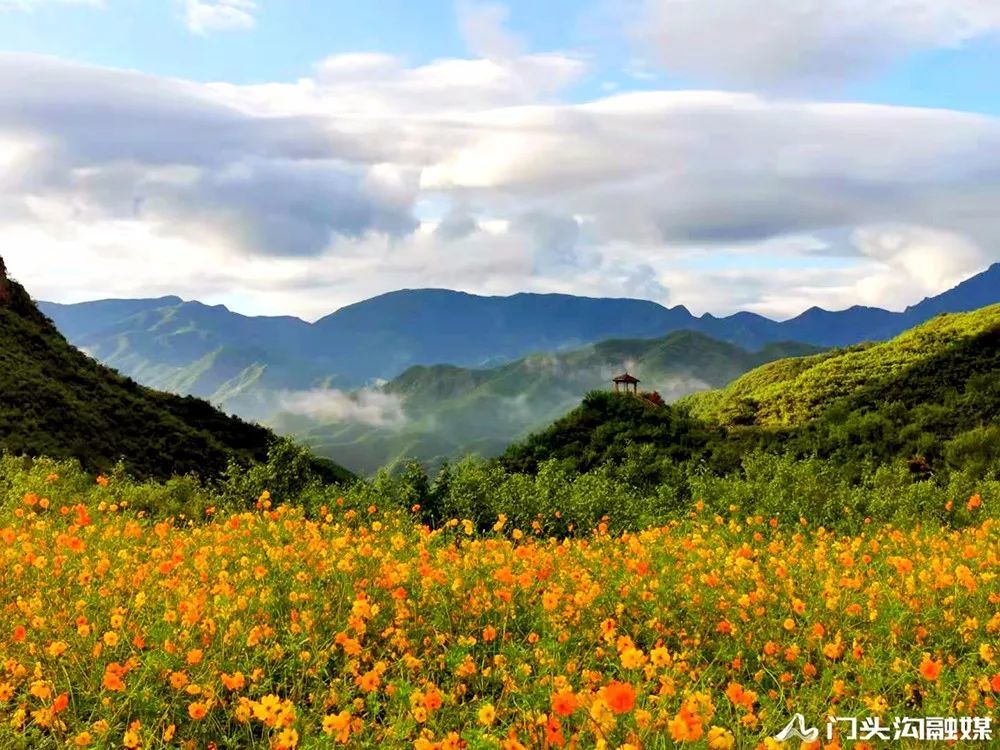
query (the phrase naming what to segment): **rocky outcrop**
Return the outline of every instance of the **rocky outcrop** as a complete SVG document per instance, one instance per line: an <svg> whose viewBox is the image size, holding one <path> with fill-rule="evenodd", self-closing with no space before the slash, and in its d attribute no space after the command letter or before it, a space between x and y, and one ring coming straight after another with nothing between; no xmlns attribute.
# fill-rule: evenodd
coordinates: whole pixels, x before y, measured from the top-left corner
<svg viewBox="0 0 1000 750"><path fill-rule="evenodd" d="M10 284L3 259L0 256L0 306L7 306L11 304L12 300L12 293Z"/></svg>

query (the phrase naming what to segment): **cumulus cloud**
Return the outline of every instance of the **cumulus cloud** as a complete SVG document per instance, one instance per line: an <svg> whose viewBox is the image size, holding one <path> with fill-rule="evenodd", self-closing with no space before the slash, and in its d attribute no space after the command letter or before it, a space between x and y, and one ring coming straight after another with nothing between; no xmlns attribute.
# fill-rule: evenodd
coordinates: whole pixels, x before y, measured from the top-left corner
<svg viewBox="0 0 1000 750"><path fill-rule="evenodd" d="M349 393L341 390L320 388L279 394L278 399L279 409L284 412L307 417L320 422L337 422L360 423L375 427L400 428L406 420L401 397L374 389L363 389Z"/></svg>
<svg viewBox="0 0 1000 750"><path fill-rule="evenodd" d="M988 0L713 0L641 0L638 15L630 20L633 35L641 40L646 50L667 69L703 81L770 86L843 82L870 74L916 50L953 47L1000 31L1000 6Z"/></svg>
<svg viewBox="0 0 1000 750"><path fill-rule="evenodd" d="M862 253L880 263L884 270L870 275L860 280L857 285L858 296L864 302L875 305L889 303L896 307L917 301L924 296L930 296L955 285L976 272L989 262L990 256L962 235L916 226L871 226L857 230L852 240Z"/></svg>
<svg viewBox="0 0 1000 750"><path fill-rule="evenodd" d="M415 67L408 67L397 57L378 54L352 54L331 56L318 65L315 79L300 84L295 90L267 85L259 90L263 98L290 96L298 101L287 101L291 107L306 107L325 114L385 116L403 112L412 117L445 116L451 113L466 113L502 107L534 103L537 99L560 91L580 77L586 69L585 62L575 57L559 53L537 53L506 59L483 58L438 60ZM455 131L461 123L455 123L447 132ZM244 98L246 90L237 92L238 97Z"/></svg>
<svg viewBox="0 0 1000 750"><path fill-rule="evenodd" d="M314 318L348 302L401 287L441 286L488 294L534 291L642 297L721 314L743 308L785 317L812 305L845 306L859 302L898 308L944 289L1000 256L1000 120L960 112L848 103L816 103L767 95L712 91L655 91L617 94L571 105L551 96L583 74L584 62L565 53L531 53L503 33L502 12L472 6L465 34L482 56L412 65L383 54L339 55L319 63L311 76L294 82L246 86L194 83L25 56L0 56L0 236L8 266L41 296L60 299L173 292L251 312L292 313Z"/></svg>
<svg viewBox="0 0 1000 750"><path fill-rule="evenodd" d="M0 139L18 160L19 180L4 185L30 207L31 199L63 203L77 221L142 219L166 234L184 235L199 242L236 245L252 252L313 255L324 249L335 235L358 236L368 231L408 232L416 226L411 214L416 178L381 166L368 147L354 136L338 132L333 123L310 116L254 116L221 102L204 86L126 72L87 67L46 58L0 55L0 76L8 82L0 93Z"/></svg>
<svg viewBox="0 0 1000 750"><path fill-rule="evenodd" d="M925 226L930 215L937 230L964 235L973 245L994 246L999 226L983 199L1000 191L1000 159L993 151L1000 143L1000 124L997 119L954 112L855 104L814 104L742 94L703 92L651 92L622 95L576 106L539 106L495 115L503 124L480 128L477 137L423 173L423 186L513 196L538 211L570 211L579 218L580 237L569 243L551 235L544 243L550 253L580 243L601 247L604 258L615 252L615 243L627 243L634 261L708 251L721 254L745 252L777 238L894 223ZM823 241L841 254L866 255L855 243L835 238Z"/></svg>
<svg viewBox="0 0 1000 750"><path fill-rule="evenodd" d="M256 0L183 0L184 18L187 26L193 33L202 34L218 30L248 29L254 27L257 8Z"/></svg>

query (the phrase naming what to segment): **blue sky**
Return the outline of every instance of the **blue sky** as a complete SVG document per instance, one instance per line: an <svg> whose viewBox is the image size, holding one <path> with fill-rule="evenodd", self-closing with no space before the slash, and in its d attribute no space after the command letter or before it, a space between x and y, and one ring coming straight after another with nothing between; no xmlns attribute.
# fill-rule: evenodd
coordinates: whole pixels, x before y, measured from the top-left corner
<svg viewBox="0 0 1000 750"><path fill-rule="evenodd" d="M866 101L902 105L955 109L994 115L1000 114L1000 39L995 37L968 43L956 48L920 52L906 58L869 80L851 86L844 95Z"/></svg>
<svg viewBox="0 0 1000 750"><path fill-rule="evenodd" d="M98 64L196 80L247 83L294 80L309 73L316 61L340 52L381 52L398 55L415 64L469 53L456 21L456 3L451 0L380 0L376 3L360 3L349 0L263 0L256 5L253 27L193 33L186 27L183 3L166 0L107 0L103 6L38 1L27 11L17 4L34 0L10 0L7 11L0 0L0 50L45 54ZM580 101L607 91L610 86L635 89L711 87L713 81L674 74L646 63L632 76L638 59L613 24L622 16L610 3L567 0L513 0L505 3L509 26L531 50L575 50L592 62L592 70L566 97ZM937 49L914 51L886 68L841 85L791 91L793 95L965 110L990 114L1000 114L1000 34Z"/></svg>
<svg viewBox="0 0 1000 750"><path fill-rule="evenodd" d="M815 304L836 308L861 303L899 309L975 273L1000 257L1000 8L978 0L827 0L816 8L786 0L509 0L379 0L0 0L0 183L0 239L9 265L42 296L62 300L175 293L254 312L318 315L370 295L406 286L443 286L491 295L527 290L642 297L719 314L745 308L783 318Z"/></svg>
<svg viewBox="0 0 1000 750"><path fill-rule="evenodd" d="M35 52L203 81L222 80L241 83L294 79L308 74L315 62L333 53L366 51L393 53L417 64L441 57L464 56L467 50L456 23L455 4L446 0L380 0L376 3L360 3L347 0L284 0L258 3L254 27L197 34L185 27L183 4L152 0L108 0L105 6L51 4L35 8L28 12L7 11L0 29L0 48L10 51ZM578 20L578 3L560 0L543 3L519 2L509 4L512 23L536 49L550 49L577 45L584 41Z"/></svg>

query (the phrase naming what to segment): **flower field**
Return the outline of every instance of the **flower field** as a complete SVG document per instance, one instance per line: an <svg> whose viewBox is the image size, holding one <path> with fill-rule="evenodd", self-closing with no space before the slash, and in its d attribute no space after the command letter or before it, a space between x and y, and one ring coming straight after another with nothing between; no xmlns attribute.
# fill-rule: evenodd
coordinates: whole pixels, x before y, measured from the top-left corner
<svg viewBox="0 0 1000 750"><path fill-rule="evenodd" d="M866 526L855 536L836 536L803 520L789 526L733 508L726 518L701 510L665 526L616 537L603 532L567 540L540 538L499 521L485 536L459 519L433 532L399 509L329 507L315 519L262 497L252 512L212 515L197 523L150 519L101 497L103 485L77 503L55 477L0 512L0 643L0 747L649 748L777 748L771 737L796 712L823 728L826 716L996 716L1000 688L1000 529L974 498L966 504L973 523L960 530ZM813 747L867 746L822 738Z"/></svg>

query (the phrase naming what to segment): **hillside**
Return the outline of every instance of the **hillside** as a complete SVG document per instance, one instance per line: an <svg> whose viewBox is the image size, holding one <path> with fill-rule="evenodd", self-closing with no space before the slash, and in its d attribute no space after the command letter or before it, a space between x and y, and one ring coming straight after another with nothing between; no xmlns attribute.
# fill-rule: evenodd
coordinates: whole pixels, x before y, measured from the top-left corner
<svg viewBox="0 0 1000 750"><path fill-rule="evenodd" d="M349 305L311 324L293 317L246 317L224 308L169 297L145 300L108 300L69 305L42 303L42 307L72 343L146 385L207 398L245 416L266 418L275 405L274 392L322 387L350 388L397 377L414 365L449 364L467 368L489 368L539 352L564 352L608 339L658 338L675 331L689 330L751 350L782 341L799 341L826 348L889 338L942 312L964 312L1000 301L1000 263L939 296L922 301L900 313L858 306L838 312L813 308L792 319L778 322L746 311L725 317L695 316L682 306L668 308L651 301L628 299L599 299L557 294L518 294L506 297L487 297L440 289L400 290Z"/></svg>
<svg viewBox="0 0 1000 750"><path fill-rule="evenodd" d="M840 403L855 405L892 401L910 406L941 400L945 391L964 388L968 379L1000 369L997 346L1000 335L1000 305L994 305L972 313L942 315L887 342L853 347L810 357L774 362L748 373L721 390L690 396L685 402L692 414L702 419L726 425L794 426L802 424Z"/></svg>
<svg viewBox="0 0 1000 750"><path fill-rule="evenodd" d="M657 404L643 398L604 391L596 391L587 395L579 406L544 430L511 447L503 454L502 463L511 472L534 473L542 462L555 459L568 464L576 471L586 472L611 463L620 463L626 459L631 446L645 444L658 446L660 457L673 461L685 461L704 450L709 440L709 430L683 410Z"/></svg>
<svg viewBox="0 0 1000 750"><path fill-rule="evenodd" d="M121 458L129 470L137 475L158 477L195 472L205 476L221 473L231 458L246 462L264 459L275 435L269 430L222 413L206 401L154 391L116 373L72 347L37 308L23 288L8 277L0 259L0 449L16 454L45 455L54 458L75 458L92 471L105 471ZM332 476L347 477L347 473L331 464L324 469Z"/></svg>
<svg viewBox="0 0 1000 750"><path fill-rule="evenodd" d="M358 418L323 421L304 414L279 416L273 421L280 431L295 434L321 454L335 456L352 470L367 473L410 457L432 465L472 453L490 457L501 453L511 442L565 414L592 389L608 389L612 375L628 369L640 378L645 389L658 391L665 400L673 400L694 391L721 386L746 371L774 358L816 352L814 347L793 343L773 344L755 353L687 330L659 338L609 340L568 352L534 355L495 368L473 369L447 365L413 367L383 386L350 394L360 408L377 402L393 408L394 419L365 422Z"/></svg>
<svg viewBox="0 0 1000 750"><path fill-rule="evenodd" d="M582 472L606 462L619 463L625 459L626 446L645 446L645 460L651 466L662 459L723 474L738 470L748 456L758 451L800 459L829 459L839 477L857 479L877 465L906 466L920 477L965 470L980 478L1000 469L1000 305L994 305L974 312L942 315L889 341L767 363L749 372L722 389L692 394L672 406L652 407L635 398L592 393L581 405L548 428L507 449L501 460L508 469L531 472L547 459L559 459ZM650 429L651 422L670 429Z"/></svg>

